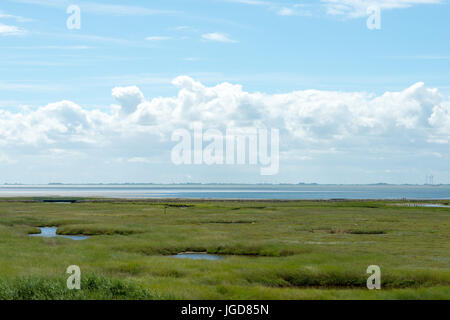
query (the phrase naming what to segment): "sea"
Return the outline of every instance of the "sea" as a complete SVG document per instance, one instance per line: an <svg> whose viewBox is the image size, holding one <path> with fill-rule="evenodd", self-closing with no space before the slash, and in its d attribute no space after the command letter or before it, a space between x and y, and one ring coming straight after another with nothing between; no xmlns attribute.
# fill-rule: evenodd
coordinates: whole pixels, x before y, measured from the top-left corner
<svg viewBox="0 0 450 320"><path fill-rule="evenodd" d="M168 198L173 199L177 198L188 199L217 199L294 200L310 200L355 199L399 199L422 200L433 200L450 199L450 185L324 185L308 184L302 185L271 185L203 184L169 185L145 184L108 185L0 185L0 197L4 198L11 197L89 197L112 198L145 199L161 199Z"/></svg>

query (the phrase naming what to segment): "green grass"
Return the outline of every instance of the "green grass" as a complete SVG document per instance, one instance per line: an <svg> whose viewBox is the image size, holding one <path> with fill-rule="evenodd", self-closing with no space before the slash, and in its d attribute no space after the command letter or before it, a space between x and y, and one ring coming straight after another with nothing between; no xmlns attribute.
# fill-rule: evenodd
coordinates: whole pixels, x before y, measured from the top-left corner
<svg viewBox="0 0 450 320"><path fill-rule="evenodd" d="M47 203L30 199L11 199L0 202L0 299L450 299L450 208L441 208L400 206L398 201L160 201L82 200L72 204ZM90 235L89 240L73 241L69 239L27 237L44 226L58 226L58 234L71 235ZM66 268L70 265L79 265L82 271L81 290L70 291L66 287ZM188 251L225 255L221 261L199 261L178 259L169 256ZM382 290L366 290L367 270L368 265L380 265Z"/></svg>
<svg viewBox="0 0 450 320"><path fill-rule="evenodd" d="M68 290L66 284L66 279L59 277L38 277L34 276L17 278L13 279L0 280L0 300L53 300L72 299L70 300L83 299L118 299L122 300L133 299L144 299L148 300L157 299L168 299L170 296L165 297L159 296L147 288L132 281L115 278L108 278L101 276L91 275L82 278L81 286L83 290Z"/></svg>

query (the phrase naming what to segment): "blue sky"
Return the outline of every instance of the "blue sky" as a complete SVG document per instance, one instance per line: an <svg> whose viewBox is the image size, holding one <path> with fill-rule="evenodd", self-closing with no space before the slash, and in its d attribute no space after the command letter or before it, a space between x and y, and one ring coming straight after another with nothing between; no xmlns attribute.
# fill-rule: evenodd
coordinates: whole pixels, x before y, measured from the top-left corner
<svg viewBox="0 0 450 320"><path fill-rule="evenodd" d="M197 181L288 182L309 181L341 183L362 182L423 183L425 174L435 174L435 181L449 183L448 154L450 75L450 6L447 0L351 0L295 1L221 0L120 1L4 0L0 5L0 120L5 122L1 136L0 167L5 174L5 182L47 183L53 181L73 182L118 181L182 182ZM152 111L156 102L154 98L169 99L188 87L171 83L178 76L186 76L208 88L227 91L217 85L225 83L241 86L240 96L260 93L267 96L263 103L268 110L284 109L278 95L298 93L302 100L309 90L316 90L318 105L311 104L285 107L294 113L284 115L281 125L275 118L265 119L265 126L280 126L283 141L280 174L270 178L261 178L253 167L174 167L154 154L171 153L170 131L158 132L161 122L149 129L153 138L137 137L133 128L133 142L124 138L128 133L118 129L131 124L123 120L104 120L114 116L114 106L125 107L111 92L112 88L137 86ZM375 128L367 137L371 148L355 138L362 132L354 129L353 122L343 129L327 117L347 117L355 113L336 112L334 102L340 99L338 105L350 111L354 101L365 105L364 114L357 113L359 122L371 119L366 125ZM377 4L381 9L381 30L368 30L365 7ZM81 7L81 30L68 30L66 8L72 4ZM369 113L378 105L377 97L394 108L411 106L400 113L383 111L395 118L383 118L380 112ZM42 119L60 112L71 119L57 119L51 124L58 133L44 131ZM88 124L83 131L72 123L78 111ZM375 123L383 124L393 120L393 127L377 130ZM314 124L298 115L313 111ZM45 109L49 104L68 101L76 106L65 104ZM409 93L403 93L417 83L423 83ZM386 97L386 93L399 93L395 98ZM90 139L75 140L82 135L89 135ZM152 113L158 121L166 116ZM66 173L83 170L84 175ZM301 125L310 126L299 134ZM227 121L237 120L236 112ZM183 125L178 121L169 128ZM95 152L100 148L105 148L101 154ZM158 142L155 136L165 136ZM47 111L52 115L39 116ZM149 141L148 145L136 141Z"/></svg>

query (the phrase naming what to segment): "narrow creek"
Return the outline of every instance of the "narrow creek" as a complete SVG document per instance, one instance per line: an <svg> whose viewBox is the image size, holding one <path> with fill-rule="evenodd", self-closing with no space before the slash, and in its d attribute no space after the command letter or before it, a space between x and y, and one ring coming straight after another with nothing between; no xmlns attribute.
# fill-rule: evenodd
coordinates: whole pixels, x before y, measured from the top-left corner
<svg viewBox="0 0 450 320"><path fill-rule="evenodd" d="M220 260L224 258L223 256L215 255L204 253L181 253L176 255L170 256L172 257L182 259L202 260Z"/></svg>

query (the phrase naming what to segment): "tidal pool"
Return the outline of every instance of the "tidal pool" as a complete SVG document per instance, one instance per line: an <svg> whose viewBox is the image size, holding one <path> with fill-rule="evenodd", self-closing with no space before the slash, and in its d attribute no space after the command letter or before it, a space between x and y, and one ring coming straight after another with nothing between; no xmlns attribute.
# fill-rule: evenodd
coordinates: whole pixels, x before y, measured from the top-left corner
<svg viewBox="0 0 450 320"><path fill-rule="evenodd" d="M203 253L181 253L176 255L171 256L171 257L183 259L202 260L220 260L224 258L221 256Z"/></svg>
<svg viewBox="0 0 450 320"><path fill-rule="evenodd" d="M409 207L428 207L445 208L450 208L450 205L438 204L425 204L421 203L423 204L408 204Z"/></svg>
<svg viewBox="0 0 450 320"><path fill-rule="evenodd" d="M48 238L57 237L61 237L70 239L75 240L84 240L90 237L86 236L81 236L61 235L57 235L57 227L40 227L41 233L39 234L31 234L28 236L33 237L41 237Z"/></svg>

